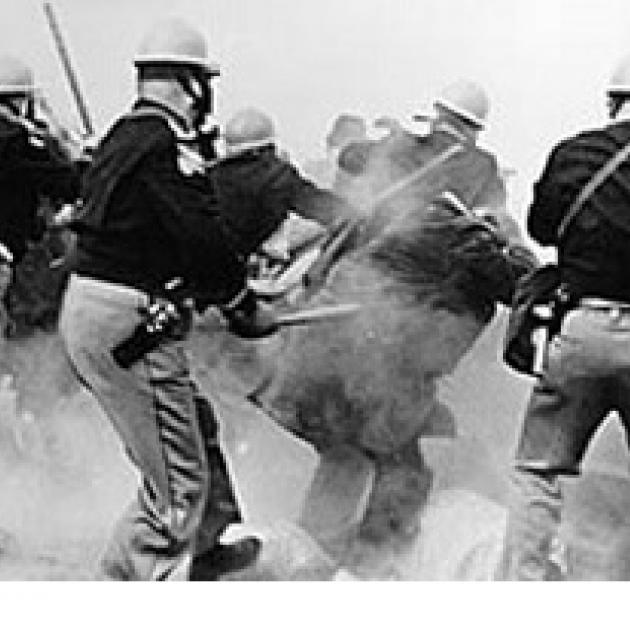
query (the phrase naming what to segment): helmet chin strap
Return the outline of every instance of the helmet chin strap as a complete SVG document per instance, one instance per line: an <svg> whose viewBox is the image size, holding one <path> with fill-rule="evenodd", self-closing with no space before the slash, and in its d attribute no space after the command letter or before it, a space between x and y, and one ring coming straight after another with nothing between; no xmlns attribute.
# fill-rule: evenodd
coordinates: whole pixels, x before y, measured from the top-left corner
<svg viewBox="0 0 630 630"><path fill-rule="evenodd" d="M628 114L628 105L630 102L630 94L612 94L608 96L608 105L609 117L614 120L620 115L620 113Z"/></svg>
<svg viewBox="0 0 630 630"><path fill-rule="evenodd" d="M157 80L164 81L176 81L183 91L192 101L191 123L192 129L199 130L208 114L212 113L213 106L212 89L203 71L175 64L147 64L139 67L139 81Z"/></svg>
<svg viewBox="0 0 630 630"><path fill-rule="evenodd" d="M28 120L32 121L36 121L35 100L31 97L27 97L23 107L24 115Z"/></svg>
<svg viewBox="0 0 630 630"><path fill-rule="evenodd" d="M0 103L15 115L32 121L35 117L35 110L34 99L25 95L26 96L8 96L0 98Z"/></svg>
<svg viewBox="0 0 630 630"><path fill-rule="evenodd" d="M183 90L193 101L192 106L193 112L192 127L198 130L203 124L207 115L212 113L212 93L208 82L197 76L186 73L178 76L177 79Z"/></svg>

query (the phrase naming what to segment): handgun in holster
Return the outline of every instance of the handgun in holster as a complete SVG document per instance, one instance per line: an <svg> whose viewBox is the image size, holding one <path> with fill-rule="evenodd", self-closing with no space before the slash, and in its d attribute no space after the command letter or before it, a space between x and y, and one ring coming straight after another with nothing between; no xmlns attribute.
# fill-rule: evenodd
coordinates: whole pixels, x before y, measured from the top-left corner
<svg viewBox="0 0 630 630"><path fill-rule="evenodd" d="M532 330L531 337L534 353L532 371L535 376L542 376L546 364L549 345L552 338L559 332L563 318L573 305L574 301L566 286L562 283L556 291L553 300L549 302L535 305L532 309L532 314L537 318L539 325Z"/></svg>
<svg viewBox="0 0 630 630"><path fill-rule="evenodd" d="M150 297L149 305L142 310L143 320L134 330L131 335L115 346L112 353L115 360L122 368L128 368L162 343L165 339L184 335L189 330L192 317L192 301L182 279L178 277L166 282L162 289Z"/></svg>

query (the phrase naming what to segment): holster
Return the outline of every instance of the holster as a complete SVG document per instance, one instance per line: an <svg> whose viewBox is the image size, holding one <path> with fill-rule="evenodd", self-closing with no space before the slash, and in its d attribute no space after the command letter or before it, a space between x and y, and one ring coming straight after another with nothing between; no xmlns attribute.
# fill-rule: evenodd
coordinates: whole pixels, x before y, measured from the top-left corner
<svg viewBox="0 0 630 630"><path fill-rule="evenodd" d="M112 350L113 357L120 366L126 369L138 361L146 354L154 349L167 338L183 338L190 329L192 320L192 308L180 284L173 286L169 281L162 290L151 296L149 307L143 310L143 320L134 330L130 336L119 343Z"/></svg>
<svg viewBox="0 0 630 630"><path fill-rule="evenodd" d="M572 306L574 301L567 287L562 282L559 268L555 265L545 265L520 278L517 283L505 337L503 357L505 362L516 371L530 375L539 375L542 366L540 359L545 350L549 340L558 333L563 317ZM542 317L538 312L541 306L549 309L549 315ZM543 335L535 333L542 328L545 330Z"/></svg>

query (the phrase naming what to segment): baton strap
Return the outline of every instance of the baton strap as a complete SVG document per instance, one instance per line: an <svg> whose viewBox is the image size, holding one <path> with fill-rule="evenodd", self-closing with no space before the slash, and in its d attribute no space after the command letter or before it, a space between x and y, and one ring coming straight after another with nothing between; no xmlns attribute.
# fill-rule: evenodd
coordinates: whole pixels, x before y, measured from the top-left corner
<svg viewBox="0 0 630 630"><path fill-rule="evenodd" d="M630 143L628 143L597 171L582 189L570 207L567 213L561 222L557 232L558 240L561 240L570 225L581 210L586 202L600 185L611 175L615 172L620 165L630 156Z"/></svg>

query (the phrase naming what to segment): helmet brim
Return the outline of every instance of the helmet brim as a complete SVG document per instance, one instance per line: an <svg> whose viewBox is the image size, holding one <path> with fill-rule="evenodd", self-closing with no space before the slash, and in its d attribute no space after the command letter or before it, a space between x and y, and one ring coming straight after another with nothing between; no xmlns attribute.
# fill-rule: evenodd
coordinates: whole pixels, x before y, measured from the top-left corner
<svg viewBox="0 0 630 630"><path fill-rule="evenodd" d="M437 98L434 103L434 104L443 108L462 118L474 126L480 129L486 128L486 121L476 116L445 99Z"/></svg>
<svg viewBox="0 0 630 630"><path fill-rule="evenodd" d="M5 96L14 96L31 95L36 92L36 88L31 85L0 85L0 95Z"/></svg>
<svg viewBox="0 0 630 630"><path fill-rule="evenodd" d="M630 86L628 85L610 84L606 90L606 94L610 96L630 96Z"/></svg>
<svg viewBox="0 0 630 630"><path fill-rule="evenodd" d="M227 141L225 143L226 156L230 157L238 155L248 151L262 148L267 146L271 146L275 144L275 138L272 137L261 140L237 143L232 144Z"/></svg>
<svg viewBox="0 0 630 630"><path fill-rule="evenodd" d="M219 64L202 58L184 55L170 55L164 54L160 55L148 54L139 54L134 57L134 64L138 67L146 65L156 65L183 66L201 69L207 76L220 76L220 68Z"/></svg>

